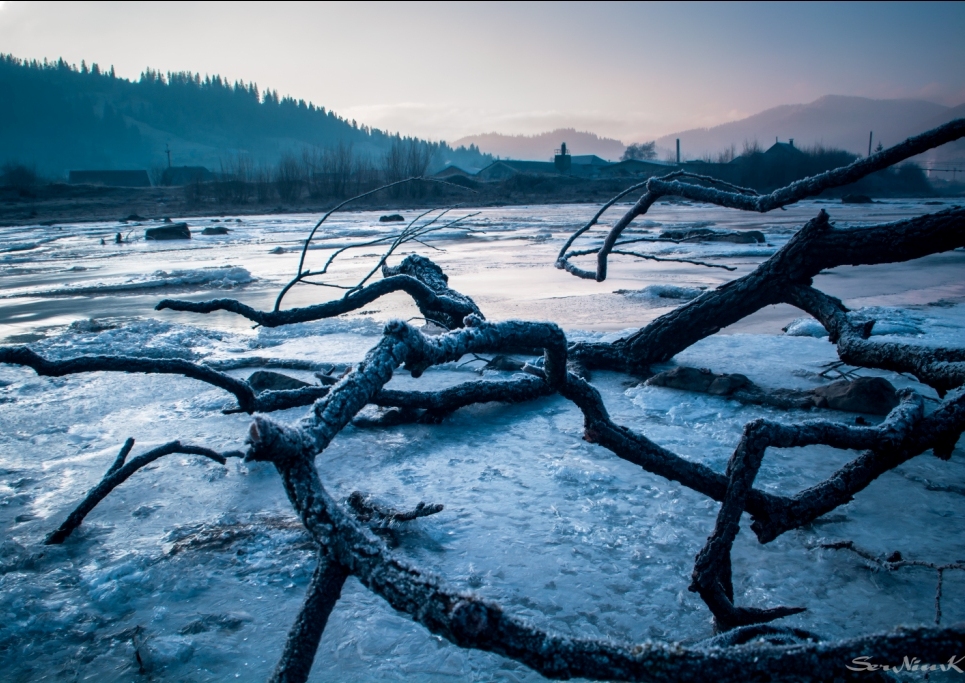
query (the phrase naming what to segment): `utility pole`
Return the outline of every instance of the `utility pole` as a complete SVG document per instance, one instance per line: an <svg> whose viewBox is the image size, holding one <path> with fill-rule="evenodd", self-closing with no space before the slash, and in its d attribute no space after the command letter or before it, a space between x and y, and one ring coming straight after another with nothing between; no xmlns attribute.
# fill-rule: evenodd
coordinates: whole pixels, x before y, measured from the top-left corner
<svg viewBox="0 0 965 683"><path fill-rule="evenodd" d="M870 158L872 151L872 145L873 131L870 131L869 134L868 155Z"/></svg>
<svg viewBox="0 0 965 683"><path fill-rule="evenodd" d="M169 146L170 145L166 145L166 151L168 162L168 167L170 170L171 166L171 152ZM870 150L870 145L869 148Z"/></svg>

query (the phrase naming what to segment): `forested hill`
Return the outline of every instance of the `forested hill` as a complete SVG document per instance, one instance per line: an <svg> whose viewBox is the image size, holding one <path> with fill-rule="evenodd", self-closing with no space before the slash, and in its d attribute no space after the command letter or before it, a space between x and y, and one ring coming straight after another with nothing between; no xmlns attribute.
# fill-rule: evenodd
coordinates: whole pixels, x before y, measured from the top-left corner
<svg viewBox="0 0 965 683"><path fill-rule="evenodd" d="M64 176L69 169L149 169L167 166L166 148L170 148L173 165L201 165L217 172L221 165L246 155L254 164L274 164L283 153L352 145L355 154L377 163L399 137L342 118L332 111L289 97L280 98L275 91L260 92L255 83L229 82L217 76L203 78L188 72L163 74L148 69L135 81L126 80L92 65L71 66L62 60L52 63L21 60L7 54L0 58L0 163L22 163L36 167L40 173L54 177ZM451 163L466 168L481 168L492 160L474 147L454 149L443 143L414 142L432 149L431 171Z"/></svg>

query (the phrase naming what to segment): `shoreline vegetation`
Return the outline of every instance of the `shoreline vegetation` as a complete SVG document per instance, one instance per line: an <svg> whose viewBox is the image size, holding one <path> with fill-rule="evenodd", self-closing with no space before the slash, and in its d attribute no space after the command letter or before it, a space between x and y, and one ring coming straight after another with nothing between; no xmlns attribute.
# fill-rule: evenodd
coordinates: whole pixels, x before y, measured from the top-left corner
<svg viewBox="0 0 965 683"><path fill-rule="evenodd" d="M134 188L38 182L27 185L0 184L0 226L47 225L70 222L127 221L152 220L181 216L211 217L295 213L322 213L341 201L340 193L312 193L302 186L297 193L278 191L277 183L259 188L257 183L249 183L248 191L235 181L215 181L178 186ZM641 179L587 179L563 176L543 176L519 174L501 181L481 182L461 177L415 182L406 187L383 191L353 203L348 211L362 211L428 208L457 205L482 207L542 204L602 203ZM822 194L821 198L839 201L857 197L873 200L884 198L925 198L962 196L964 186L934 187L926 181L909 183L894 182L881 193L869 188L848 186ZM365 192L369 184L376 188L377 179L364 183L352 183L353 194L358 184ZM917 181L917 174L904 172ZM672 196L662 201L676 201Z"/></svg>

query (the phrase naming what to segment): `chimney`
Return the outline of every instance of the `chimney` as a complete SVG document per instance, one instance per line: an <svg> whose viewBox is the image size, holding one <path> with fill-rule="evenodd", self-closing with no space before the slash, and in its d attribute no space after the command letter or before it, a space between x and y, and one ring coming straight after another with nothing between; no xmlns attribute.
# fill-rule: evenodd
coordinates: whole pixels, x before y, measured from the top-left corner
<svg viewBox="0 0 965 683"><path fill-rule="evenodd" d="M681 163L680 148L680 138L676 139L676 162L678 166Z"/></svg>

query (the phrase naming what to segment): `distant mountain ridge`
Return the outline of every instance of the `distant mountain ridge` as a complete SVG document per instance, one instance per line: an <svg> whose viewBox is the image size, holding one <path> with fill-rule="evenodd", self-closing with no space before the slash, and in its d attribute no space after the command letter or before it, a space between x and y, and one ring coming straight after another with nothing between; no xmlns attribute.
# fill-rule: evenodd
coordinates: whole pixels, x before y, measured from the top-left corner
<svg viewBox="0 0 965 683"><path fill-rule="evenodd" d="M567 144L568 151L575 155L587 155L594 154L608 160L618 161L627 145L616 139L602 137L590 132L582 132L572 128L565 128L535 135L506 135L494 132L486 134L467 136L450 143L455 147L475 145L481 152L507 159L542 161L551 160L563 141Z"/></svg>
<svg viewBox="0 0 965 683"><path fill-rule="evenodd" d="M792 138L799 147L821 146L842 149L856 154L867 155L869 134L873 132L873 147L880 142L886 147L965 114L965 105L950 107L924 100L908 99L894 99L882 100L851 96L827 95L807 104L785 105L772 108L746 118L710 128L691 129L657 138L658 148L673 149L679 137L683 157L689 159L718 154L734 145L739 154L744 144L756 141L765 148L778 139L784 142Z"/></svg>
<svg viewBox="0 0 965 683"><path fill-rule="evenodd" d="M956 118L965 117L965 104L951 107L920 99L874 99L854 96L828 95L809 103L777 106L745 118L713 127L690 129L656 138L659 158L672 157L679 137L683 159L698 159L719 154L733 146L739 155L745 143L758 143L766 149L777 139L786 142L792 138L799 147L820 146L845 150L855 154L867 154L869 133L873 133L872 147L880 142L887 147ZM505 158L547 161L564 140L573 154L595 154L605 159L618 160L627 146L624 142L569 128L530 136L493 133L462 137L453 146L475 144L481 151ZM965 141L960 141L926 153L920 161L939 163L953 161L965 164Z"/></svg>

